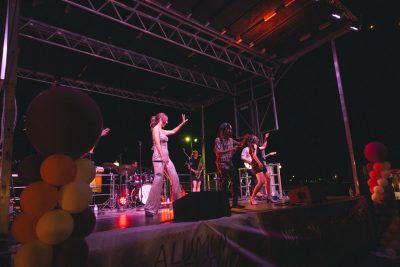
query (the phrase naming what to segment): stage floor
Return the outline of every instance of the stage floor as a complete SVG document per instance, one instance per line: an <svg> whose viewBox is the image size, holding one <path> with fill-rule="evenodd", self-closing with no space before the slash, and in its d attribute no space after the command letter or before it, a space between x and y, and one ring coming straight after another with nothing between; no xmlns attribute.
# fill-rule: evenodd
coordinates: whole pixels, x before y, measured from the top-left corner
<svg viewBox="0 0 400 267"><path fill-rule="evenodd" d="M143 207L126 208L121 210L115 209L104 209L99 211L96 216L97 220L94 232L99 232L112 230L147 226L174 223L174 216L172 207L172 203L169 207L165 205L155 217L147 217L145 216ZM251 205L249 202L249 198L241 198L238 203L246 207L242 208L231 208L232 216L235 216L235 214L268 212L276 210L296 208L307 205L304 204L296 205L291 205L288 203L278 203L274 204L270 203L266 203L266 201L259 201L257 205ZM341 196L337 197L327 197L327 202L324 203L347 200L351 198L345 196Z"/></svg>

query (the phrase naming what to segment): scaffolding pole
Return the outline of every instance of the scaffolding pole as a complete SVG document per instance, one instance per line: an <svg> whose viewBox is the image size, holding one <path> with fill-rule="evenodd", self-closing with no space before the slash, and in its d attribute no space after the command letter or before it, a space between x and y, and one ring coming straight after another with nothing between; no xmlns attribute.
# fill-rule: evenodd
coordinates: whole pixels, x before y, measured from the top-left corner
<svg viewBox="0 0 400 267"><path fill-rule="evenodd" d="M354 182L356 195L360 195L359 183L357 173L356 164L355 160L351 134L349 122L346 105L344 96L342 83L339 64L336 47L335 41L331 40L332 53L333 57L333 62L334 64L337 83L340 101L342 113L343 120L345 128L346 138L349 151Z"/></svg>
<svg viewBox="0 0 400 267"><path fill-rule="evenodd" d="M16 73L18 54L17 42L19 13L19 0L9 0L7 4L7 10L4 37L3 51L6 55L3 54L2 73L4 81L3 105L1 135L3 138L3 144L1 157L0 174L0 242L7 239L9 222L10 181L12 172L11 166L12 164L13 137L14 128L15 106L15 101Z"/></svg>

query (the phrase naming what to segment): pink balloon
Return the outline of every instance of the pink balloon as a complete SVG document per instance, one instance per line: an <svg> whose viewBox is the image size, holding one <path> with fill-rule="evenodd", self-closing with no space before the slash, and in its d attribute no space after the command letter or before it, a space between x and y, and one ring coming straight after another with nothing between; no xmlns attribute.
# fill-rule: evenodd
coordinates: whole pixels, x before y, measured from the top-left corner
<svg viewBox="0 0 400 267"><path fill-rule="evenodd" d="M379 142L371 142L367 144L364 149L364 154L367 160L371 162L382 162L386 160L388 152L387 153L387 149L385 145Z"/></svg>

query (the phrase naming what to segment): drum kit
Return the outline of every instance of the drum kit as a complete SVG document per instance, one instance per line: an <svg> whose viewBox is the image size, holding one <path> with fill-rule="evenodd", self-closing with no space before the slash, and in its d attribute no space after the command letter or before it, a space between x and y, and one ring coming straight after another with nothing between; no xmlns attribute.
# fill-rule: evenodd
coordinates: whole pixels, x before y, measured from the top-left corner
<svg viewBox="0 0 400 267"><path fill-rule="evenodd" d="M146 204L153 180L153 174L151 170L145 169L139 170L137 167L130 164L125 164L118 166L110 162L105 162L100 166L110 173L110 198L104 203L103 208L114 208L123 206L124 207L136 207L142 204Z"/></svg>

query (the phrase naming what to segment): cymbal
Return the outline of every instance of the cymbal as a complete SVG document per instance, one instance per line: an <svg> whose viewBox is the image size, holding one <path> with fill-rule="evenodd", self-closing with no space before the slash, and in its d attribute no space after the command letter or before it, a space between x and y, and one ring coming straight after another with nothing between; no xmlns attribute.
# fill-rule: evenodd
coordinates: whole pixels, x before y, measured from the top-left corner
<svg viewBox="0 0 400 267"><path fill-rule="evenodd" d="M114 163L110 162L104 162L103 164L102 162L102 167L107 169L111 169L116 170L117 168L117 167Z"/></svg>
<svg viewBox="0 0 400 267"><path fill-rule="evenodd" d="M123 164L125 165L121 165L118 170L118 171L121 175L126 174L126 175L130 174L135 170L133 166L128 164Z"/></svg>

